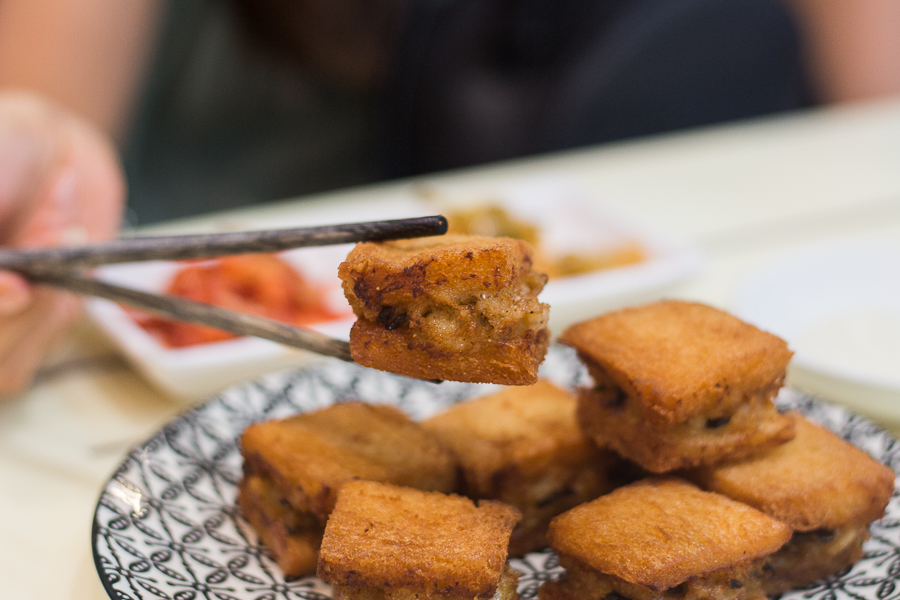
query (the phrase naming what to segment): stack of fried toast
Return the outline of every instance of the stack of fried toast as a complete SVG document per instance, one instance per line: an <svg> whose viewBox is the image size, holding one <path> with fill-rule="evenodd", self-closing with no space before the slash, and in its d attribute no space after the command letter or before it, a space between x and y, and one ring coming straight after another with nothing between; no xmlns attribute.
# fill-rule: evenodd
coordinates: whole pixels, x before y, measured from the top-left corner
<svg viewBox="0 0 900 600"><path fill-rule="evenodd" d="M894 473L861 451L795 413L781 414L772 402L781 387L791 353L783 341L708 305L669 301L610 313L568 328L560 340L576 349L593 382L575 395L544 380L469 400L417 424L392 407L350 401L289 419L255 424L240 439L246 467L239 498L241 509L290 578L317 573L334 587L336 596L365 600L432 598L516 598L515 577L506 560L550 545L567 571L561 580L546 583L539 592L543 600L698 599L752 600L800 586L840 570L858 559L871 521L882 516L894 484Z"/></svg>
<svg viewBox="0 0 900 600"><path fill-rule="evenodd" d="M284 419L254 424L245 429L240 441L244 462L244 477L239 488L238 502L243 514L275 556L285 575L295 577L313 574L316 569L319 548L327 520L336 503L339 490L347 482L359 479L379 481L434 491L451 492L456 489L457 467L451 454L399 409L386 405L371 405L360 402L345 402L325 409Z"/></svg>
<svg viewBox="0 0 900 600"><path fill-rule="evenodd" d="M579 391L578 416L582 429L598 446L610 449L648 477L558 517L551 525L547 538L568 570L566 576L540 592L545 600L554 600L560 596L603 598L612 593L637 600L707 596L732 599L755 598L804 585L846 567L860 557L870 521L881 517L894 488L894 472L859 450L797 414L780 414L772 402L782 385L791 353L783 341L708 305L670 301L613 312L570 327L560 340L574 347L592 375L593 385Z"/></svg>
<svg viewBox="0 0 900 600"><path fill-rule="evenodd" d="M496 393L462 403L421 423L415 423L395 407L350 401L286 419L257 423L246 429L241 439L245 475L238 494L242 512L268 546L289 578L315 574L319 548L330 516L348 481L365 480L434 492L459 493L479 502L514 506L522 523L507 533L502 549L504 562L508 551L513 557L546 547L546 533L552 517L611 490L607 475L612 454L598 448L582 434L576 421L576 400L570 393L542 379L534 386L505 388Z"/></svg>

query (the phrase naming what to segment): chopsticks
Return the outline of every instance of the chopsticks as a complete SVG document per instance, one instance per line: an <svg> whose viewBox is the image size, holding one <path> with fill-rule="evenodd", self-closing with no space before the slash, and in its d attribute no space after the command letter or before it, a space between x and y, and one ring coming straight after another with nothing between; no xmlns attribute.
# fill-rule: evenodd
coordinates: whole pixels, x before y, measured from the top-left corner
<svg viewBox="0 0 900 600"><path fill-rule="evenodd" d="M371 241L380 241L441 235L447 232L447 219L441 215L415 218L289 229L172 236L127 238L88 246L25 250L0 249L0 269L31 272L52 272L117 263L156 260L178 260L213 257L246 253L276 252L296 248Z"/></svg>
<svg viewBox="0 0 900 600"><path fill-rule="evenodd" d="M82 269L103 264L150 260L202 258L245 253L272 252L294 248L338 244L363 241L379 241L439 235L447 232L447 221L442 215L417 218L279 230L176 236L130 238L97 245L34 250L0 250L0 268L17 272L33 282L63 289L87 296L94 296L128 305L154 314L217 328L239 335L248 335L271 340L285 345L352 362L349 344L314 331L253 315L241 313L186 299L149 293L119 286L83 275Z"/></svg>
<svg viewBox="0 0 900 600"><path fill-rule="evenodd" d="M83 295L97 297L128 305L154 314L217 328L242 336L253 336L271 340L285 345L352 362L349 343L329 337L316 331L296 327L277 321L244 313L240 313L215 306L186 299L143 292L119 286L87 277L71 274L56 274L47 272L26 275L31 281L71 291Z"/></svg>

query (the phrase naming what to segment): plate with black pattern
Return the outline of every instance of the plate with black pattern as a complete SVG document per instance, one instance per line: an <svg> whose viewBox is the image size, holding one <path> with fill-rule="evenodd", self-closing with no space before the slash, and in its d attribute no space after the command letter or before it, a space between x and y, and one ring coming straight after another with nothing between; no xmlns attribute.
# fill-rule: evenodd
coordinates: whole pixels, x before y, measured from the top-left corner
<svg viewBox="0 0 900 600"><path fill-rule="evenodd" d="M491 391L495 386L449 382L437 385L335 361L310 369L278 373L228 390L173 420L147 441L133 449L107 483L98 502L92 531L94 560L102 583L110 597L117 600L328 600L331 589L315 577L286 581L269 553L236 508L237 485L241 476L241 458L235 440L250 423L312 410L350 399L394 403L416 419L426 418L455 403ZM900 597L900 499L895 491L883 519L873 524L863 559L844 572L783 596L784 600L886 600ZM787 388L778 396L779 407L796 409L897 470L900 465L900 447L896 439L868 421L843 408L821 402ZM518 588L523 600L533 600L541 583L561 573L554 553L548 549L511 562L522 575ZM571 350L553 346L540 373L559 384L572 387L586 381L586 374Z"/></svg>

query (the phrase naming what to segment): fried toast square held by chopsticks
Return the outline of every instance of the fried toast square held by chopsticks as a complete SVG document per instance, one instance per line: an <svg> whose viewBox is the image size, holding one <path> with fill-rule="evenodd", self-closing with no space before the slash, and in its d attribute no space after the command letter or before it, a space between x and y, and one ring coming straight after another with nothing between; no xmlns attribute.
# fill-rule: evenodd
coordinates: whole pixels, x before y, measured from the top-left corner
<svg viewBox="0 0 900 600"><path fill-rule="evenodd" d="M374 600L429 598L453 599L494 598L498 600L516 600L518 574L507 566L507 547L511 531L521 515L516 509L498 502L482 501L477 505L467 498L365 481L355 481L342 486L335 509L326 527L319 558L318 576L333 586L335 599Z"/></svg>
<svg viewBox="0 0 900 600"><path fill-rule="evenodd" d="M505 238L481 238L470 236L450 235L441 237L358 244L338 269L345 295L358 319L350 333L351 354L354 361L365 366L418 378L518 385L533 384L549 344L547 325L549 307L537 298L548 278L532 269L532 248L526 242Z"/></svg>
<svg viewBox="0 0 900 600"><path fill-rule="evenodd" d="M764 558L779 549L790 537L790 527L757 510L717 494L703 491L682 480L668 477L642 480L563 513L552 521L548 537L566 571L562 580L544 584L538 593L542 600L566 598L593 600L622 597L634 600L658 600L677 598L721 598L731 600L764 599L761 584L752 574Z"/></svg>
<svg viewBox="0 0 900 600"><path fill-rule="evenodd" d="M442 444L396 407L351 401L285 419L252 424L243 432L240 442L244 461L245 478L240 487L239 503L245 515L274 553L286 575L295 576L312 574L315 569L315 553L306 551L307 546L317 551L317 544L342 484L355 479L370 479L425 489L449 492L456 490L457 468L454 457Z"/></svg>
<svg viewBox="0 0 900 600"><path fill-rule="evenodd" d="M666 301L612 312L569 327L559 339L575 348L594 379L594 386L580 393L578 417L586 433L602 446L607 446L646 469L656 473L704 465L748 455L784 442L793 437L793 421L779 414L772 401L782 385L791 352L784 341L722 311L700 304L678 301Z"/></svg>
<svg viewBox="0 0 900 600"><path fill-rule="evenodd" d="M465 494L471 498L499 500L516 507L523 513L523 519L513 532L510 544L510 555L517 556L546 547L546 529L554 516L579 504L591 500L612 489L607 482L606 471L612 453L599 449L581 433L575 418L576 400L570 393L545 380L539 380L535 385L505 388L496 393L457 404L446 411L422 422L422 426L443 441L457 457L463 476Z"/></svg>
<svg viewBox="0 0 900 600"><path fill-rule="evenodd" d="M766 561L762 573L766 594L774 594L805 585L839 571L858 560L863 555L862 544L869 536L868 524L882 516L894 489L895 474L892 470L824 428L810 422L798 413L788 413L795 422L796 437L779 447L740 461L697 470L687 475L701 486L752 506L788 524L794 531L791 541Z"/></svg>

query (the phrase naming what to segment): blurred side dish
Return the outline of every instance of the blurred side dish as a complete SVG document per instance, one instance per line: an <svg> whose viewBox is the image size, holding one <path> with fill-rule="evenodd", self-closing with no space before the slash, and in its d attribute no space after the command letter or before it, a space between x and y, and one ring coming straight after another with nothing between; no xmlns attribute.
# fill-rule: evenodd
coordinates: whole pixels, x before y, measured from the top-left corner
<svg viewBox="0 0 900 600"><path fill-rule="evenodd" d="M500 206L492 204L486 204L471 208L448 212L449 234L464 234L485 237L507 237L526 241L535 248L535 269L553 278L560 278L640 263L648 259L647 251L638 241L624 241L605 249L580 253L553 254L542 243L540 228L531 222L518 218Z"/></svg>
<svg viewBox="0 0 900 600"><path fill-rule="evenodd" d="M274 254L251 254L225 257L211 261L189 263L175 274L165 291L167 294L300 326L323 322L347 316L349 312L336 311L326 303L325 290L310 283L296 269ZM166 347L179 348L232 339L237 335L210 327L175 321L130 308L125 308L138 324Z"/></svg>

